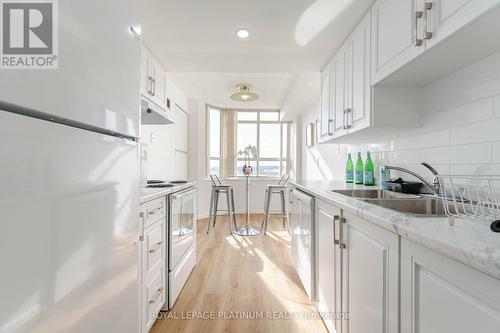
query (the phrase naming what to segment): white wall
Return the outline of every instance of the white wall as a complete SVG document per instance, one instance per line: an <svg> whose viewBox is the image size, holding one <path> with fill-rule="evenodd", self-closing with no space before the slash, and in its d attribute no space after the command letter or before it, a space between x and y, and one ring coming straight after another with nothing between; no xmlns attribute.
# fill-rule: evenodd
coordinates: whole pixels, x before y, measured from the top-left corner
<svg viewBox="0 0 500 333"><path fill-rule="evenodd" d="M329 144L317 145L309 149L305 147L304 139L302 139L302 167L301 178L327 180L344 178L347 151L353 153L371 151L377 170L380 163L398 165L410 168L424 175L432 177L426 169L418 164L423 161L428 162L442 174L500 174L500 53L497 53L423 87L423 126L417 129L403 132L383 138L376 138L362 145L347 145ZM306 123L315 121L319 114L319 103L304 114L298 122L301 130L305 132Z"/></svg>
<svg viewBox="0 0 500 333"><path fill-rule="evenodd" d="M141 125L141 142L145 142L148 146L148 179L172 180L177 179L185 179L188 177L187 168L188 160L185 154L176 150L176 145L179 145L179 135L176 135L176 130L180 127L176 124L168 125ZM188 99L180 89L167 77L167 95L171 101L171 107L177 115L180 111L176 109L176 104L185 111L188 112Z"/></svg>

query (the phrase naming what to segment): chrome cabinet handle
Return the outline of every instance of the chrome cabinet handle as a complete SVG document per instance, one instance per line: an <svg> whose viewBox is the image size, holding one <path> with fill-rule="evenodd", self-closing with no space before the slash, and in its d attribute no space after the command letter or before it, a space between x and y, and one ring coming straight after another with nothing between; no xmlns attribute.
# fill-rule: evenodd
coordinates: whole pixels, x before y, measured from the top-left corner
<svg viewBox="0 0 500 333"><path fill-rule="evenodd" d="M343 129L347 129L346 124L346 111L344 108L343 113Z"/></svg>
<svg viewBox="0 0 500 333"><path fill-rule="evenodd" d="M431 2L425 2L425 7L424 5L425 13L425 30L424 39L428 40L432 38L433 37L433 33L429 31L428 30L429 13L432 9L433 7L433 3Z"/></svg>
<svg viewBox="0 0 500 333"><path fill-rule="evenodd" d="M156 252L159 248L160 250L160 248L163 243L164 242L158 242L153 249L149 250L149 254L150 252L151 254Z"/></svg>
<svg viewBox="0 0 500 333"><path fill-rule="evenodd" d="M161 295L163 290L163 288L159 288L153 297L149 302L151 304L157 303L156 302Z"/></svg>
<svg viewBox="0 0 500 333"><path fill-rule="evenodd" d="M147 81L147 92L151 95L153 95L152 89L153 83L152 77L150 76L148 76L147 79L148 83Z"/></svg>
<svg viewBox="0 0 500 333"><path fill-rule="evenodd" d="M339 215L335 215L333 220L334 222L334 226L333 231L334 229L334 245L339 245L341 240L336 238L337 233L336 231L337 227L337 223L340 219L340 217Z"/></svg>
<svg viewBox="0 0 500 333"><path fill-rule="evenodd" d="M148 209L148 214L151 215L155 214L155 213L163 208L163 206L162 206L149 210Z"/></svg>
<svg viewBox="0 0 500 333"><path fill-rule="evenodd" d="M154 79L152 79L152 95L155 96L156 88L156 80Z"/></svg>
<svg viewBox="0 0 500 333"><path fill-rule="evenodd" d="M350 108L348 108L345 110L346 114L346 120L345 129L349 129L353 126L350 124L349 123L349 114L351 114L351 123L352 121L352 109Z"/></svg>
<svg viewBox="0 0 500 333"><path fill-rule="evenodd" d="M423 40L418 38L418 20L422 18L423 16L423 12L421 11L416 11L415 16L415 46L420 46L423 44Z"/></svg>
<svg viewBox="0 0 500 333"><path fill-rule="evenodd" d="M339 231L339 237L340 241L339 246L340 249L346 249L347 246L346 245L343 238L344 238L343 231L343 225L345 222L345 218L340 218L339 221L340 226Z"/></svg>

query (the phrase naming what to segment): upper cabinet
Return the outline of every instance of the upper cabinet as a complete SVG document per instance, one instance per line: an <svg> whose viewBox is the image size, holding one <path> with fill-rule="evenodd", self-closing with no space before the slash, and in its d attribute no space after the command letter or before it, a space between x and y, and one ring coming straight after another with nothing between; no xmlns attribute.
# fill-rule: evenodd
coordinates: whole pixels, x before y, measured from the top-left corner
<svg viewBox="0 0 500 333"><path fill-rule="evenodd" d="M368 13L340 48L322 72L321 105L321 115L320 119L321 135L320 142L332 141L339 142L353 142L359 139L364 139L367 131L386 133L388 128L416 127L420 125L420 118L418 112L418 93L404 88L389 91L385 88L373 88L371 84L371 15ZM400 117L392 117L390 113L397 111Z"/></svg>
<svg viewBox="0 0 500 333"><path fill-rule="evenodd" d="M378 0L372 8L372 85L377 83L425 51L425 47L421 30L421 22L423 18L423 0Z"/></svg>
<svg viewBox="0 0 500 333"><path fill-rule="evenodd" d="M384 80L383 84L388 85L422 86L496 51L500 48L500 43L496 32L500 29L500 11L500 0L378 0L372 8L372 86ZM441 45L439 49L434 50L435 45ZM483 15L487 13L492 15Z"/></svg>
<svg viewBox="0 0 500 333"><path fill-rule="evenodd" d="M334 139L371 125L371 112L370 57L370 14L368 13L352 34L340 48L326 67L322 70L321 95L321 115L320 120L322 141Z"/></svg>
<svg viewBox="0 0 500 333"><path fill-rule="evenodd" d="M321 97L320 105L321 109L320 114L320 133L321 137L333 134L332 133L332 129L333 119L331 112L331 98L330 94L331 84L331 77L332 65L330 62L321 72Z"/></svg>
<svg viewBox="0 0 500 333"><path fill-rule="evenodd" d="M487 11L493 7L499 4L499 0L437 0L435 1L429 1L425 3L424 10L425 19L427 23L424 31L427 36L426 46L428 50L443 40L469 23L474 19Z"/></svg>
<svg viewBox="0 0 500 333"><path fill-rule="evenodd" d="M141 94L145 97L149 99L163 109L167 109L166 79L166 73L164 69L156 59L151 54L145 47L142 48L141 63Z"/></svg>
<svg viewBox="0 0 500 333"><path fill-rule="evenodd" d="M462 67L500 50L500 39L497 34L500 29L500 0L378 0L367 14L333 56L321 73L321 106L319 142L353 143L364 142L368 138L380 135L387 135L388 131L396 132L421 126L421 117L422 91L421 87Z"/></svg>

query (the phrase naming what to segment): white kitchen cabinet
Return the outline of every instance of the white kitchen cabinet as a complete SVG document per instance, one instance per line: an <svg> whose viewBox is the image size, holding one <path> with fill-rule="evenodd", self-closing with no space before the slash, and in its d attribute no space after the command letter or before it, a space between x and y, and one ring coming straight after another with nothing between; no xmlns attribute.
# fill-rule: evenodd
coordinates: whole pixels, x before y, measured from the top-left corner
<svg viewBox="0 0 500 333"><path fill-rule="evenodd" d="M141 204L140 211L140 226L141 230L140 243L140 270L139 274L140 278L140 302L141 333L147 333L155 322L157 314L165 303L167 290L166 272L167 242L167 231L166 200L164 196Z"/></svg>
<svg viewBox="0 0 500 333"><path fill-rule="evenodd" d="M346 125L349 129L349 133L351 133L371 126L371 112L372 108L371 93L371 16L369 12L363 19L353 32L348 40L348 74L349 74L347 99L346 118Z"/></svg>
<svg viewBox="0 0 500 333"><path fill-rule="evenodd" d="M424 0L378 0L372 8L372 85L376 84L424 52L425 52L425 44L423 40Z"/></svg>
<svg viewBox="0 0 500 333"><path fill-rule="evenodd" d="M335 240L339 238L339 228L335 229L335 224L339 222L341 215L341 210L336 207L317 199L316 204L316 254L317 304L316 304L318 312L326 315L322 318L330 332L341 332L341 323L339 319L330 315L341 312L341 273L342 269L341 262L341 249L335 244Z"/></svg>
<svg viewBox="0 0 500 333"><path fill-rule="evenodd" d="M321 92L320 99L321 97L320 106L320 136L323 137L332 134L333 126L332 105L331 106L332 98L331 93L332 81L332 64L330 61L321 72Z"/></svg>
<svg viewBox="0 0 500 333"><path fill-rule="evenodd" d="M431 33L426 42L426 48L429 49L436 45L481 15L500 3L498 0L436 0L432 1L426 0L429 4L424 12L426 22L425 31Z"/></svg>
<svg viewBox="0 0 500 333"><path fill-rule="evenodd" d="M327 314L323 319L329 331L339 333L398 333L399 327L399 236L393 233L352 214L346 212L335 206L316 199L316 263L317 309L322 314Z"/></svg>
<svg viewBox="0 0 500 333"><path fill-rule="evenodd" d="M338 137L347 134L348 130L346 123L347 110L350 77L349 68L349 52L348 43L346 42L341 47L335 55L333 59L333 70L334 76L333 83L332 103L334 110L335 118L333 136Z"/></svg>
<svg viewBox="0 0 500 333"><path fill-rule="evenodd" d="M340 222L342 227L341 244L345 245L342 258L342 285L343 290L342 305L343 312L349 312L349 320L343 320L342 333L399 333L399 236L352 214L343 212L343 217Z"/></svg>
<svg viewBox="0 0 500 333"><path fill-rule="evenodd" d="M432 333L468 333L472 332L491 333L497 333L500 329L500 281L481 272L408 240L402 239L401 247L401 333L415 333L419 332Z"/></svg>
<svg viewBox="0 0 500 333"><path fill-rule="evenodd" d="M166 86L166 76L164 68L161 65L145 47L142 48L141 63L141 94L156 104L163 109L167 109L166 101L167 97Z"/></svg>

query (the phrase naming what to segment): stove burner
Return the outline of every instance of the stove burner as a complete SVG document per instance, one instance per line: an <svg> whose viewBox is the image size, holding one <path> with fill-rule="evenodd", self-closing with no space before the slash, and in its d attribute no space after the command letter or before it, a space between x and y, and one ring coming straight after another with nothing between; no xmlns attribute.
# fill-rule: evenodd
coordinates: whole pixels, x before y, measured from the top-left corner
<svg viewBox="0 0 500 333"><path fill-rule="evenodd" d="M167 188L175 186L173 184L163 183L155 183L157 184L153 184L147 185L147 188Z"/></svg>
<svg viewBox="0 0 500 333"><path fill-rule="evenodd" d="M147 184L156 184L165 183L165 181L161 180L149 180L148 179Z"/></svg>
<svg viewBox="0 0 500 333"><path fill-rule="evenodd" d="M184 180L175 180L173 181L169 182L172 184L185 184L188 182Z"/></svg>

